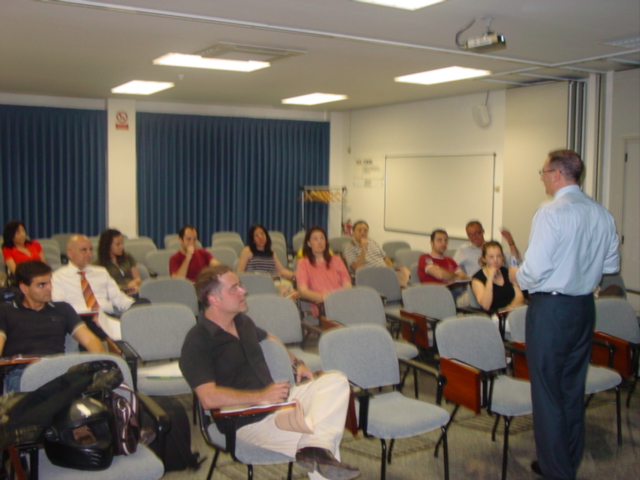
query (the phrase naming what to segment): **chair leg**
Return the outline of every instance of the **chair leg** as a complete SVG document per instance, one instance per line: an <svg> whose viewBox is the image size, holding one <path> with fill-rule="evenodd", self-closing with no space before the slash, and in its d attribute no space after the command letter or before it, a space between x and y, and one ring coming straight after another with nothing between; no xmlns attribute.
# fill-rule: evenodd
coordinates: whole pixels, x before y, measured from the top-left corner
<svg viewBox="0 0 640 480"><path fill-rule="evenodd" d="M617 434L618 446L622 445L621 422L621 418L620 393L619 386L615 386L616 400L616 404L617 426Z"/></svg>
<svg viewBox="0 0 640 480"><path fill-rule="evenodd" d="M293 462L289 462L288 465L288 469L287 480L292 480Z"/></svg>
<svg viewBox="0 0 640 480"><path fill-rule="evenodd" d="M221 450L216 449L213 460L208 473L206 480L211 480L212 475L216 465L220 451Z"/></svg>
<svg viewBox="0 0 640 480"><path fill-rule="evenodd" d="M192 408L193 426L197 425L197 405L196 396L195 392L192 392Z"/></svg>
<svg viewBox="0 0 640 480"><path fill-rule="evenodd" d="M629 390L628 397L627 395L626 407L629 408L632 394L633 394L637 384L638 378L634 378L634 379Z"/></svg>
<svg viewBox="0 0 640 480"><path fill-rule="evenodd" d="M500 415L496 415L496 419L492 430L492 441L495 441L496 434L499 421L501 416Z"/></svg>
<svg viewBox="0 0 640 480"><path fill-rule="evenodd" d="M388 464L391 464L392 458L392 453L395 440L396 439L391 439L388 452L387 459Z"/></svg>
<svg viewBox="0 0 640 480"><path fill-rule="evenodd" d="M505 429L504 436L503 458L502 467L502 480L506 480L507 472L508 450L508 439L510 423L512 417L504 416Z"/></svg>
<svg viewBox="0 0 640 480"><path fill-rule="evenodd" d="M380 479L385 480L386 476L386 457L387 459L386 450L386 442L384 439L380 439L381 443L382 452L381 459L381 475Z"/></svg>
<svg viewBox="0 0 640 480"><path fill-rule="evenodd" d="M438 458L438 452L440 444L446 439L446 432L449 426L452 422L459 408L459 405L456 405L451 415L449 420L445 426L443 432L440 437L437 443L436 444L434 451L434 457Z"/></svg>
<svg viewBox="0 0 640 480"><path fill-rule="evenodd" d="M248 472L248 480L252 480L253 478L253 466L249 464L248 466L247 464Z"/></svg>
<svg viewBox="0 0 640 480"><path fill-rule="evenodd" d="M443 447L444 466L445 476L445 480L449 480L449 466L448 455L447 432L447 425L441 426L441 432L442 430L441 436Z"/></svg>
<svg viewBox="0 0 640 480"><path fill-rule="evenodd" d="M417 369L413 368L414 386L414 390L415 398L418 399L419 395L418 375Z"/></svg>

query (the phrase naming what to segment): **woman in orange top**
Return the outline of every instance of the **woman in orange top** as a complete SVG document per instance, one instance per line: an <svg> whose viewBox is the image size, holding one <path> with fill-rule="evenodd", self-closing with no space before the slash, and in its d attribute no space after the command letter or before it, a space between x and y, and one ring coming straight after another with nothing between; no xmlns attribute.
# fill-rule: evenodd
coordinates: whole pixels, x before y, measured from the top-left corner
<svg viewBox="0 0 640 480"><path fill-rule="evenodd" d="M15 274L15 270L17 265L24 262L34 260L46 261L41 245L36 241L29 240L27 236L24 224L20 221L13 220L8 222L4 228L3 235L4 243L2 250L5 264L11 274Z"/></svg>

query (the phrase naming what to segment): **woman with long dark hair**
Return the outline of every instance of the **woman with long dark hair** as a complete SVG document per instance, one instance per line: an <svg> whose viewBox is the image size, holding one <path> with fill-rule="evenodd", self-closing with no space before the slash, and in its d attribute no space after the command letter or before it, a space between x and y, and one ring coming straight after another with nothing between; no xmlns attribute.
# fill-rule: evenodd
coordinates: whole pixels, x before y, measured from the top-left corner
<svg viewBox="0 0 640 480"><path fill-rule="evenodd" d="M34 260L38 260L47 263L40 243L27 237L26 230L23 222L18 220L11 220L4 225L3 238L4 243L2 249L5 264L11 274L15 274L15 270L17 265L24 262Z"/></svg>
<svg viewBox="0 0 640 480"><path fill-rule="evenodd" d="M120 231L113 229L107 229L100 236L98 250L98 257L97 264L105 267L110 275L116 282L120 288L129 294L133 294L137 293L141 284L141 278L137 266L135 258L124 251L123 237Z"/></svg>
<svg viewBox="0 0 640 480"><path fill-rule="evenodd" d="M302 298L314 302L322 302L330 292L352 287L351 279L342 258L330 253L325 231L320 226L312 226L307 230L303 245L303 257L298 263L296 271L296 277L299 294ZM312 304L312 313L317 316L317 307Z"/></svg>
<svg viewBox="0 0 640 480"><path fill-rule="evenodd" d="M272 246L271 238L267 229L263 225L255 224L250 227L247 237L247 246L244 247L240 254L237 268L237 272L262 272L271 275L276 274L289 279L293 278L294 273L283 266L273 251Z"/></svg>

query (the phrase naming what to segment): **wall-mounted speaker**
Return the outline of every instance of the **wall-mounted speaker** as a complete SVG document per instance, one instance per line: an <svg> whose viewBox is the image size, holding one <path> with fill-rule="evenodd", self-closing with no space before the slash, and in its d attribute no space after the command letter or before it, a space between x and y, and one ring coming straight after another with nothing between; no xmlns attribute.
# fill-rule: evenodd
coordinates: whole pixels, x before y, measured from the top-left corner
<svg viewBox="0 0 640 480"><path fill-rule="evenodd" d="M472 111L474 121L479 127L484 128L490 125L491 119L487 105L483 104L475 104Z"/></svg>

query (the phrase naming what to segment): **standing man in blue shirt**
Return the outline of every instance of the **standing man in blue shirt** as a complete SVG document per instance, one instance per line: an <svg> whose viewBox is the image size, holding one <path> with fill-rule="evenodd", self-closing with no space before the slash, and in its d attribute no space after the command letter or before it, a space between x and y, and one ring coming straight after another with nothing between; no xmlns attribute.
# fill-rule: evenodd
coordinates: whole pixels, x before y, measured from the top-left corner
<svg viewBox="0 0 640 480"><path fill-rule="evenodd" d="M575 479L584 448L584 400L585 382L595 321L595 309L593 292L603 273L613 273L619 270L618 240L613 218L607 210L580 190L579 183L584 167L580 155L570 150L559 150L550 153L539 173L549 196L553 196L553 200L539 208L533 219L530 238L523 265L519 269L511 268L522 290L527 289L531 295L526 322L527 360L530 371L535 439L538 459L531 464L533 471L548 478L559 479Z"/></svg>

